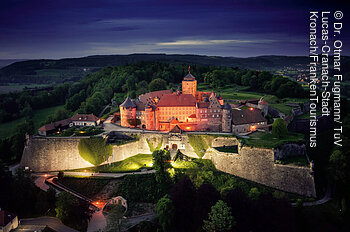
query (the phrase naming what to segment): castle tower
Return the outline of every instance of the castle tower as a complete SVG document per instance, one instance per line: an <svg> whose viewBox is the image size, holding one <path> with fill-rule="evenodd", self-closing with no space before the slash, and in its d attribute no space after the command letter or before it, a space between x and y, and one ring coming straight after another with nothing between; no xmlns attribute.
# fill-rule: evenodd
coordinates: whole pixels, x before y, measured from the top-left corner
<svg viewBox="0 0 350 232"><path fill-rule="evenodd" d="M232 126L232 118L231 113L232 115L232 110L231 106L227 103L225 103L223 107L222 120L222 131L225 132L231 132Z"/></svg>
<svg viewBox="0 0 350 232"><path fill-rule="evenodd" d="M195 97L196 97L197 87L197 81L193 75L191 73L190 75L190 70L189 72L184 78L184 80L182 82L182 93L185 94L191 94Z"/></svg>
<svg viewBox="0 0 350 232"><path fill-rule="evenodd" d="M124 102L120 105L121 122L121 126L126 127L131 127L130 123L129 123L132 119L136 120L136 106L134 102L128 97L127 97Z"/></svg>
<svg viewBox="0 0 350 232"><path fill-rule="evenodd" d="M150 104L146 104L145 109L146 128L148 130L155 130L154 120L155 116L154 118L154 112L152 106Z"/></svg>
<svg viewBox="0 0 350 232"><path fill-rule="evenodd" d="M268 113L268 104L262 97L258 103L258 108L260 109L264 116L266 116Z"/></svg>

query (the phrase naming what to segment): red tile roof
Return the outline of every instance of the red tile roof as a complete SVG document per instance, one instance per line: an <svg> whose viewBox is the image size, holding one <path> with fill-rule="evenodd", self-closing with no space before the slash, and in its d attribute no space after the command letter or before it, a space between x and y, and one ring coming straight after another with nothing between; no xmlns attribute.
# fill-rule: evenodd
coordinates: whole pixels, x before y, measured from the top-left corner
<svg viewBox="0 0 350 232"><path fill-rule="evenodd" d="M49 131L58 129L60 127L65 127L69 126L69 124L73 121L70 119L65 119L63 120L62 120L55 122L47 124L46 124L38 129L38 131Z"/></svg>
<svg viewBox="0 0 350 232"><path fill-rule="evenodd" d="M146 103L150 100L152 100L157 97L159 97L161 99L164 94L171 94L172 92L172 90L162 90L158 91L155 91L146 93L139 96L139 100L144 103Z"/></svg>
<svg viewBox="0 0 350 232"><path fill-rule="evenodd" d="M9 211L0 210L0 226L4 227L5 226L13 219L17 216L13 213L7 212Z"/></svg>
<svg viewBox="0 0 350 232"><path fill-rule="evenodd" d="M71 119L73 121L91 121L95 122L99 120L99 118L92 114L78 114L74 115Z"/></svg>
<svg viewBox="0 0 350 232"><path fill-rule="evenodd" d="M264 105L268 105L268 103L263 99L258 103Z"/></svg>
<svg viewBox="0 0 350 232"><path fill-rule="evenodd" d="M178 94L164 94L162 98L160 100L157 106L158 107L166 107L185 106L193 106L193 108L196 104L196 100L192 94L182 94L176 95Z"/></svg>
<svg viewBox="0 0 350 232"><path fill-rule="evenodd" d="M243 110L232 110L232 117L233 123L234 125L238 125L254 123L263 122L267 121L267 119L266 118L262 116L261 111L257 109L249 110L251 109L247 109Z"/></svg>

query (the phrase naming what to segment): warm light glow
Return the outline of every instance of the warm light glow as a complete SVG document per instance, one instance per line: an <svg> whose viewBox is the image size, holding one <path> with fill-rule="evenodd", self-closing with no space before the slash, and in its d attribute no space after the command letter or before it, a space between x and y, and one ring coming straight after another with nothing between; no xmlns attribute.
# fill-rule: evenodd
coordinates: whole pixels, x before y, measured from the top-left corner
<svg viewBox="0 0 350 232"><path fill-rule="evenodd" d="M250 129L251 131L255 131L256 130L256 126L251 126Z"/></svg>
<svg viewBox="0 0 350 232"><path fill-rule="evenodd" d="M253 108L251 106L250 110L253 111Z"/></svg>
<svg viewBox="0 0 350 232"><path fill-rule="evenodd" d="M81 131L78 133L85 133L85 131Z"/></svg>
<svg viewBox="0 0 350 232"><path fill-rule="evenodd" d="M47 177L49 175L46 174L43 176Z"/></svg>
<svg viewBox="0 0 350 232"><path fill-rule="evenodd" d="M192 128L188 126L188 127L185 128L188 130L190 130Z"/></svg>
<svg viewBox="0 0 350 232"><path fill-rule="evenodd" d="M84 170L84 172L87 172L87 170Z"/></svg>

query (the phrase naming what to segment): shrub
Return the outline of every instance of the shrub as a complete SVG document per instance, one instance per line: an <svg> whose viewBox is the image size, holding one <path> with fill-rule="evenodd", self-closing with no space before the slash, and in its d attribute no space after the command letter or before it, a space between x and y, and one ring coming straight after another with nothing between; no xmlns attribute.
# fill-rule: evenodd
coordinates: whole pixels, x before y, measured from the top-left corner
<svg viewBox="0 0 350 232"><path fill-rule="evenodd" d="M280 118L278 118L273 122L272 127L272 134L280 138L286 136L288 134L288 130L286 124L284 120Z"/></svg>
<svg viewBox="0 0 350 232"><path fill-rule="evenodd" d="M204 230L209 232L214 231L221 232L230 231L231 229L235 224L236 223L233 217L231 212L231 208L227 206L227 205L224 201L220 200L211 208L211 211L208 216L209 216L209 220L204 220L204 224L203 228Z"/></svg>
<svg viewBox="0 0 350 232"><path fill-rule="evenodd" d="M78 147L80 156L85 160L96 166L107 160L107 159L112 153L112 146L110 145L106 145L106 140L101 137L94 137L90 138L85 138L80 140L79 143Z"/></svg>

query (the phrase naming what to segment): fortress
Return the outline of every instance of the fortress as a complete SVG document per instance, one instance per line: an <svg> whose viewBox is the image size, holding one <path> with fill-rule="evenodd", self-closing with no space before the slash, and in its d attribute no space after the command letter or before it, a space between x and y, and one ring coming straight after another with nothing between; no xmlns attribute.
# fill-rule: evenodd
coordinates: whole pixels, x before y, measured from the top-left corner
<svg viewBox="0 0 350 232"><path fill-rule="evenodd" d="M120 161L132 156L139 154L151 154L152 150L149 144L152 143L155 148L158 144L160 148L178 149L184 154L193 158L199 158L201 157L192 146L190 142L190 136L200 136L202 140L206 144L207 148L203 150L203 159L210 159L218 170L231 174L274 188L285 191L313 197L316 196L314 177L312 168L307 166L285 165L275 163L276 156L296 155L303 152L303 146L298 145L286 144L282 148L276 149L253 148L241 145L239 141L234 137L223 137L216 135L199 135L182 133L138 133L139 140L120 145L113 145L113 153L103 164ZM20 166L27 167L36 172L40 172L77 169L94 166L80 156L78 147L80 140L87 137L31 137L27 139ZM215 148L224 146L238 146L238 153L228 153L219 151ZM299 146L298 150L293 146ZM293 154L286 154L289 152Z"/></svg>
<svg viewBox="0 0 350 232"><path fill-rule="evenodd" d="M257 99L242 101L240 105L229 104L221 96L217 96L214 92L203 92L197 91L197 82L194 76L189 73L182 80L182 91L162 90L143 94L134 100L127 97L120 107L121 126L151 130L144 133L141 129L136 132L124 132L124 134L133 134L136 140L120 145L113 145L112 153L100 165L121 161L138 154L151 154L155 147L162 149L170 149L173 153L179 150L188 157L210 159L218 170L231 174L274 188L285 191L313 197L316 195L312 165L308 166L285 165L274 163L280 158L291 156L306 155L305 145L291 144L285 144L281 147L272 149L249 147L242 144L233 134L247 133L260 129L266 128L267 121L265 116L268 110L268 104L262 99ZM78 148L81 138L87 139L90 137L45 137L36 136L27 138L20 166L27 167L36 172L80 169L95 166L83 158ZM238 146L237 152L220 152L219 147ZM226 132L222 133L194 133L193 131Z"/></svg>
<svg viewBox="0 0 350 232"><path fill-rule="evenodd" d="M253 131L266 126L267 121L262 115L262 113L266 114L267 108L267 103L263 100L258 103L256 108L249 110L232 109L232 107L229 103L225 103L223 97L212 92L205 92L197 91L197 81L193 75L189 73L184 77L182 84L182 92L179 90L175 92L171 90L164 90L152 92L140 95L137 99L131 100L128 96L120 106L121 127L138 127L149 130L166 131L197 131L232 132L236 133ZM242 112L237 114L238 110ZM244 120L239 119L244 117Z"/></svg>

